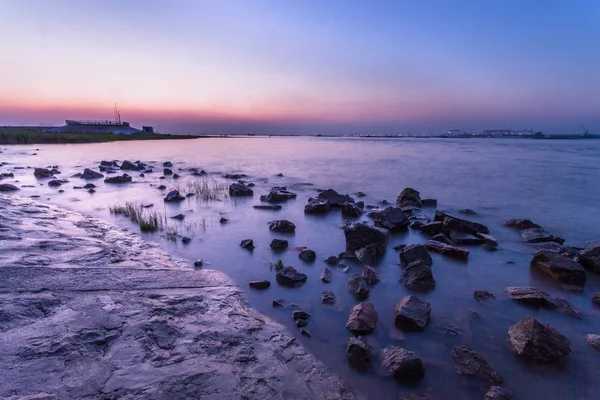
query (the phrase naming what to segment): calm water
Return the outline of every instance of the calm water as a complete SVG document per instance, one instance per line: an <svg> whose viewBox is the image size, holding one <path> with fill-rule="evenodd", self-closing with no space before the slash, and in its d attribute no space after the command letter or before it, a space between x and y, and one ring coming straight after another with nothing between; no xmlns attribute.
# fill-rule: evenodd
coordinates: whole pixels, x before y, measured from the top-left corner
<svg viewBox="0 0 600 400"><path fill-rule="evenodd" d="M586 333L600 333L600 310L593 308L590 297L600 289L600 278L590 275L583 293L566 292L560 285L530 270L529 262L536 248L522 243L518 232L502 227L504 220L516 217L530 218L551 232L564 237L571 246L600 240L600 141L544 141L509 139L446 139L236 138L78 145L11 146L3 149L1 173L11 171L22 185L33 184L37 187L21 189L20 195L42 195L41 200L107 219L133 231L138 228L123 218L109 215L108 206L129 201L155 204L154 209L171 216L184 212L186 219L182 222L168 220L169 227L194 239L187 245L166 239L165 233L143 234L177 256L193 260L202 257L211 267L228 273L245 289L249 280L271 279L274 285L265 292L248 291L248 299L257 309L287 326L309 348L332 369L373 398L396 398L426 392L439 399L481 399L490 385L472 378L458 376L454 371L452 346L463 343L483 355L520 399L600 399L600 356L583 340ZM438 198L439 208L454 214L466 207L478 212L472 219L487 225L500 243L497 253L474 247L467 263L456 262L434 254L433 272L438 285L432 292L417 295L432 304L431 322L423 333L404 333L394 328L393 304L410 292L397 281L402 271L398 264L398 254L391 248L399 244L422 243L427 239L414 231L392 235L385 258L376 266L383 279L372 289L370 298L379 313L380 322L375 332L367 338L376 351L392 343L419 353L425 363L426 376L417 387L402 386L382 374L375 360L373 369L364 375L351 370L346 363L345 342L350 335L344 326L355 300L344 288L348 277L362 268L357 262L347 261L351 271L333 268L333 282L324 285L319 278L324 259L345 250L341 213L333 211L325 216L304 215L303 210L308 198L317 195L316 188L332 188L342 193L366 192L365 204L379 204L384 198L393 203L402 189L408 186L418 189L423 198ZM97 180L98 192L92 195L71 187L85 183L73 177L61 193L34 179L32 170L12 170L16 166L39 166L58 165L64 179L88 166L95 169L101 160L140 160L161 167L163 161L171 161L182 178L159 180L160 173L148 174L125 186L109 186ZM513 354L508 338L508 328L528 314L552 325L571 340L573 352L560 364L544 366L524 362ZM209 182L231 183L222 179L222 173L243 172L256 184L254 197L205 202L192 198L176 205L165 205L156 186L179 187L184 191L196 179L183 169L198 167L207 170ZM552 294L566 297L585 317L581 321L553 311L530 309L506 298L505 286L533 285ZM276 285L270 263L280 258L308 275L308 282L300 288L286 289ZM286 186L299 197L284 204L282 211L264 211L251 208L273 186ZM291 318L291 307L273 309L270 302L277 297L309 309L311 339L300 336ZM269 232L267 222L284 217L297 224L296 234L287 236ZM311 265L300 261L294 247L307 246L317 252L317 261ZM273 237L284 237L291 242L288 252L274 254L268 246ZM475 289L491 290L498 299L481 305L472 297ZM322 290L333 290L339 299L337 306L329 307L319 304ZM240 240L252 237L257 248L251 253L238 247ZM218 222L222 215L231 221L223 225ZM447 328L459 333L451 336Z"/></svg>

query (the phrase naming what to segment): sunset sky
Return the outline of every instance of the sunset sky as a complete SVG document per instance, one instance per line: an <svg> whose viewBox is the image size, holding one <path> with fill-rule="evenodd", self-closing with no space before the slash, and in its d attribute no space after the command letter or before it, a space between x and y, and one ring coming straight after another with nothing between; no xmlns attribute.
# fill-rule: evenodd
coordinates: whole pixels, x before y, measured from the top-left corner
<svg viewBox="0 0 600 400"><path fill-rule="evenodd" d="M0 125L62 124L66 118L111 119L114 102L118 104L124 119L136 126L153 125L165 133L299 133L405 132L440 133L448 129L478 130L500 128L527 128L553 133L581 133L580 122L593 133L600 133L600 0L374 0L0 0Z"/></svg>

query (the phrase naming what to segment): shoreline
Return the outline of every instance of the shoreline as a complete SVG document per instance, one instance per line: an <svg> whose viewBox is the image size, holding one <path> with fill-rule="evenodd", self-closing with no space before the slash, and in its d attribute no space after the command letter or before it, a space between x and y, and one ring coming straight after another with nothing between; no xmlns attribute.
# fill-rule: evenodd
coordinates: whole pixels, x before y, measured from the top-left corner
<svg viewBox="0 0 600 400"><path fill-rule="evenodd" d="M250 308L240 288L221 271L182 268L182 263L134 233L117 229L106 222L18 196L0 195L0 234L3 246L0 271L0 313L4 322L0 342L1 380L9 383L0 390L1 398L104 398L111 396L122 398L187 398L197 396L205 398L292 399L359 399L346 384L332 374L280 324Z"/></svg>

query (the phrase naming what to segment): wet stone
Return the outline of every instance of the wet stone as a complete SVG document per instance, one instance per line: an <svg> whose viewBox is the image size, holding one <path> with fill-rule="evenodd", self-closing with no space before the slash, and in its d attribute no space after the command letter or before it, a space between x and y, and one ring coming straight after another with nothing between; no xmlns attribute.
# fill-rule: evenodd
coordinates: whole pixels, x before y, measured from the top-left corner
<svg viewBox="0 0 600 400"><path fill-rule="evenodd" d="M554 279L562 283L578 285L584 285L586 281L586 273L584 268L572 259L555 252L548 250L542 250L535 254L530 264L532 268L536 268Z"/></svg>
<svg viewBox="0 0 600 400"><path fill-rule="evenodd" d="M274 221L269 222L269 228L271 231L283 233L291 233L295 232L296 225L291 222L292 221L284 220L278 220Z"/></svg>
<svg viewBox="0 0 600 400"><path fill-rule="evenodd" d="M408 266L403 272L399 280L403 285L410 289L420 291L425 291L434 289L436 284L431 268L423 263L419 259Z"/></svg>
<svg viewBox="0 0 600 400"><path fill-rule="evenodd" d="M396 304L395 309L396 313L395 324L399 329L412 330L423 330L427 325L429 321L431 311L431 307L430 303L421 300L415 296L411 295L405 297Z"/></svg>
<svg viewBox="0 0 600 400"><path fill-rule="evenodd" d="M270 248L275 251L281 251L287 249L289 244L287 240L277 239L273 239L270 245Z"/></svg>
<svg viewBox="0 0 600 400"><path fill-rule="evenodd" d="M271 282L267 280L264 280L260 281L253 281L249 282L249 287L259 290L264 290L269 288L271 284Z"/></svg>
<svg viewBox="0 0 600 400"><path fill-rule="evenodd" d="M278 283L284 286L291 287L295 287L303 284L307 279L307 275L300 273L293 267L289 266L282 269L276 273L276 279Z"/></svg>
<svg viewBox="0 0 600 400"><path fill-rule="evenodd" d="M348 339L347 346L347 356L349 364L354 368L360 371L364 371L368 369L372 358L370 346L360 337L352 337Z"/></svg>
<svg viewBox="0 0 600 400"><path fill-rule="evenodd" d="M383 368L387 371L396 379L402 381L413 380L423 378L425 371L421 360L414 352L395 346L387 346L381 353L381 361Z"/></svg>
<svg viewBox="0 0 600 400"><path fill-rule="evenodd" d="M381 280L379 274L371 267L367 265L363 267L362 276L362 277L365 282L369 285L373 285L377 283Z"/></svg>
<svg viewBox="0 0 600 400"><path fill-rule="evenodd" d="M474 291L474 298L479 301L493 300L495 298L494 294L484 290L478 290Z"/></svg>
<svg viewBox="0 0 600 400"><path fill-rule="evenodd" d="M354 274L347 280L347 290L352 294L359 300L366 300L369 296L369 290L367 282L363 279L362 275L358 274Z"/></svg>
<svg viewBox="0 0 600 400"><path fill-rule="evenodd" d="M313 250L307 249L303 250L299 253L299 258L303 261L310 263L315 261L316 259L316 254Z"/></svg>
<svg viewBox="0 0 600 400"><path fill-rule="evenodd" d="M241 247L249 250L253 250L254 248L255 247L252 239L246 239L241 241L240 246Z"/></svg>
<svg viewBox="0 0 600 400"><path fill-rule="evenodd" d="M353 307L346 325L347 329L357 334L369 334L376 328L378 321L378 315L372 303L370 302L362 302Z"/></svg>
<svg viewBox="0 0 600 400"><path fill-rule="evenodd" d="M540 362L553 362L567 355L571 352L570 341L551 326L540 322L534 318L527 317L510 327L509 332L510 341L517 354L523 357Z"/></svg>
<svg viewBox="0 0 600 400"><path fill-rule="evenodd" d="M400 249L400 261L403 266L407 266L411 264L416 261L420 261L426 265L431 267L433 263L432 259L427 249L424 245L420 244L413 244L404 247Z"/></svg>
<svg viewBox="0 0 600 400"><path fill-rule="evenodd" d="M485 395L484 400L517 400L516 396L509 390L499 386L492 386Z"/></svg>
<svg viewBox="0 0 600 400"><path fill-rule="evenodd" d="M480 355L465 346L454 346L453 352L453 356L456 363L455 369L458 374L474 376L488 382L497 384L502 383L502 379L496 371L488 365L487 361Z"/></svg>
<svg viewBox="0 0 600 400"><path fill-rule="evenodd" d="M321 273L321 281L325 283L330 283L332 278L332 271L328 268L327 267L323 269Z"/></svg>
<svg viewBox="0 0 600 400"><path fill-rule="evenodd" d="M323 291L321 297L321 302L322 304L331 305L335 304L337 300L335 294L331 291Z"/></svg>

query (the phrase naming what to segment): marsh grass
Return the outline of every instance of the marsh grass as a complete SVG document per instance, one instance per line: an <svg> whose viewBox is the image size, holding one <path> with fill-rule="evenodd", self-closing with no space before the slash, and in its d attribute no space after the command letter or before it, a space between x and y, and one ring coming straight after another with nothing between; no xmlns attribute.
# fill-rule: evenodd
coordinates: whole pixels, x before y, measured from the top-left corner
<svg viewBox="0 0 600 400"><path fill-rule="evenodd" d="M278 261L274 263L270 263L270 269L272 272L273 268L275 271L279 271L284 268L284 265L282 260L280 258Z"/></svg>
<svg viewBox="0 0 600 400"><path fill-rule="evenodd" d="M193 193L198 201L211 201L228 198L228 187L226 183L211 178L201 177L188 182L186 190L189 193Z"/></svg>
<svg viewBox="0 0 600 400"><path fill-rule="evenodd" d="M154 232L162 228L166 225L167 219L166 215L163 213L155 211L146 211L140 204L128 202L123 205L117 205L109 206L109 213L117 215L122 215L126 217L135 224L139 225L141 231L146 232Z"/></svg>

